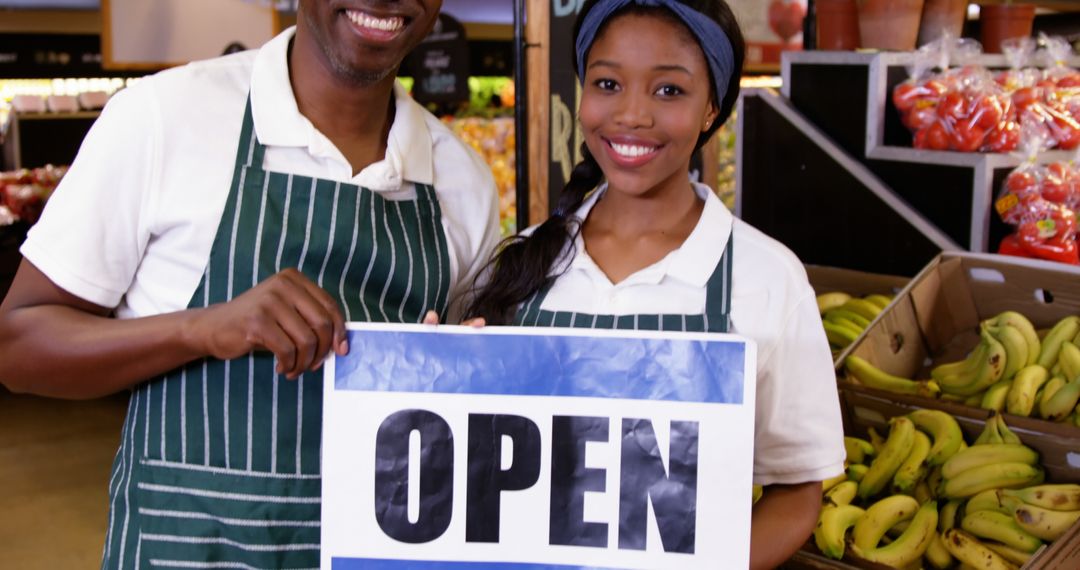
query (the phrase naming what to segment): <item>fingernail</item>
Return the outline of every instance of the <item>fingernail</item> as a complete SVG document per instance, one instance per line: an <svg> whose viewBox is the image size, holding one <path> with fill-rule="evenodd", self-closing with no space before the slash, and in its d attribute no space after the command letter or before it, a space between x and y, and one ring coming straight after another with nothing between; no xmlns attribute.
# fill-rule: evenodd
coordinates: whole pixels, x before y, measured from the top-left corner
<svg viewBox="0 0 1080 570"><path fill-rule="evenodd" d="M348 341L342 341L338 347L338 354L342 356L347 355L349 351L349 346Z"/></svg>

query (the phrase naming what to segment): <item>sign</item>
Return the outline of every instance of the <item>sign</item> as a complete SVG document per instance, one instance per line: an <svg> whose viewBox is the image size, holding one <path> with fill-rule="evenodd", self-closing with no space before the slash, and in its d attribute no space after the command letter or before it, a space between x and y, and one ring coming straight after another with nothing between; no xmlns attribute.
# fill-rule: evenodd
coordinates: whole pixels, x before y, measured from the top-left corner
<svg viewBox="0 0 1080 570"><path fill-rule="evenodd" d="M729 0L729 4L735 13L746 42L746 54L745 65L748 70L778 70L782 51L801 50L803 46L803 25L807 7L807 0Z"/></svg>
<svg viewBox="0 0 1080 570"><path fill-rule="evenodd" d="M403 64L403 74L411 75L415 81L412 91L413 98L421 104L434 103L463 103L469 101L468 79L469 75L469 52L464 28L461 23L443 12L439 17L431 33L409 55Z"/></svg>
<svg viewBox="0 0 1080 570"><path fill-rule="evenodd" d="M733 335L552 329L436 327L350 324L350 355L328 359L324 376L322 568L334 570L420 568L735 568L748 566L756 367L754 345Z"/></svg>

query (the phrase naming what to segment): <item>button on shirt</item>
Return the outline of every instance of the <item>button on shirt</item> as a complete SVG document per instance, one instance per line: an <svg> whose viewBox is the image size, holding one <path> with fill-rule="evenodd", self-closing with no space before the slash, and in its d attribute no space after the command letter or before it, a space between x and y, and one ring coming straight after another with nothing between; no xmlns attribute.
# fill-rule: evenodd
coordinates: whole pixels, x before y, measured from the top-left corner
<svg viewBox="0 0 1080 570"><path fill-rule="evenodd" d="M541 309L598 314L703 314L705 307L705 286L725 248L734 226L734 255L732 283L732 332L756 341L758 354L754 481L759 484L791 484L825 479L842 473L845 454L834 370L813 292L801 263L786 247L733 216L707 187L695 184L694 190L705 202L701 218L683 245L656 263L633 274L614 285L589 255L579 234L571 257L569 248L552 273L562 273L545 298ZM601 187L588 197L575 216L584 221L595 204L602 198L606 188Z"/></svg>
<svg viewBox="0 0 1080 570"><path fill-rule="evenodd" d="M400 86L395 86L395 114L384 159L356 173L340 151L299 112L289 78L287 54L294 30L290 28L259 49L187 65L156 74L115 95L87 135L80 152L20 251L63 290L104 307L115 307L120 318L146 316L185 309L204 270L230 186L239 134L249 91L256 134L267 147L264 167L269 170L348 182L373 190L392 200L415 197L414 184L433 184L443 213L442 225L447 235L453 300L468 290L499 239L497 196L491 171L478 154L454 136L444 124L413 101Z"/></svg>

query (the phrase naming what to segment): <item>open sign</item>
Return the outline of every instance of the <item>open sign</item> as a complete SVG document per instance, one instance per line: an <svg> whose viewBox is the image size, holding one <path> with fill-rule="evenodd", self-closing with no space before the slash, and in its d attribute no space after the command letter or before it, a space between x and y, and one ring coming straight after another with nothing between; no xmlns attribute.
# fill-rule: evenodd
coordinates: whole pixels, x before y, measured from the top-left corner
<svg viewBox="0 0 1080 570"><path fill-rule="evenodd" d="M328 363L324 385L323 502L322 545L323 568L456 568L484 562L484 567L540 568L550 565L620 568L694 567L744 567L748 564L753 433L753 346L732 335L606 332L541 329L467 329L367 325L350 331L350 355Z"/></svg>

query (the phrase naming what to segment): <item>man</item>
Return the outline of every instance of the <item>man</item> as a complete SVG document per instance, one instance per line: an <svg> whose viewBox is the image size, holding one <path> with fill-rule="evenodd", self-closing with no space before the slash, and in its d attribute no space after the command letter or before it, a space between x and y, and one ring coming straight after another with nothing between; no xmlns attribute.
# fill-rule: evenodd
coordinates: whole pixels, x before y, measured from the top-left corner
<svg viewBox="0 0 1080 570"><path fill-rule="evenodd" d="M314 372L329 352L346 353L345 321L420 322L430 310L446 317L451 303L467 289L497 241L495 184L485 164L394 84L400 60L433 28L442 0L301 0L297 25L258 50L192 64L152 76L116 95L89 134L71 169L22 249L25 259L0 310L0 356L6 364L2 380L12 391L85 399L130 388L134 389L110 483L110 509L103 567L216 567L299 568L319 566L321 380Z"/></svg>

